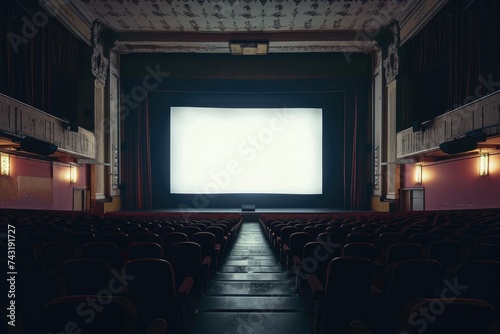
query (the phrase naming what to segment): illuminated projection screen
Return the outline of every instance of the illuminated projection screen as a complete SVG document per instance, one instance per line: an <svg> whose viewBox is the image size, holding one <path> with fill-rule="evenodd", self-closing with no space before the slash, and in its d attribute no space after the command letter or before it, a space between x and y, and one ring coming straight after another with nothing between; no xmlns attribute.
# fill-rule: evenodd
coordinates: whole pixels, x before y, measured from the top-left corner
<svg viewBox="0 0 500 334"><path fill-rule="evenodd" d="M322 109L316 108L211 108L189 107L171 107L170 164L170 193L175 194L322 194Z"/></svg>

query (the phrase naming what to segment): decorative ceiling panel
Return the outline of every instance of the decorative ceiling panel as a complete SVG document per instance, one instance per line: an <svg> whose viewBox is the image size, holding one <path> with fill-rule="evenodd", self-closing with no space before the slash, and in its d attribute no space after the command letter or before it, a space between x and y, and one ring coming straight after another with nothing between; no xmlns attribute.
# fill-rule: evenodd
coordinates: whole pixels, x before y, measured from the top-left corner
<svg viewBox="0 0 500 334"><path fill-rule="evenodd" d="M223 32L227 33L262 32L318 31L350 30L365 31L376 30L405 14L413 0L331 0L327 1L309 0L79 0L94 17L119 32L132 32L136 31L147 32L161 31L172 32Z"/></svg>

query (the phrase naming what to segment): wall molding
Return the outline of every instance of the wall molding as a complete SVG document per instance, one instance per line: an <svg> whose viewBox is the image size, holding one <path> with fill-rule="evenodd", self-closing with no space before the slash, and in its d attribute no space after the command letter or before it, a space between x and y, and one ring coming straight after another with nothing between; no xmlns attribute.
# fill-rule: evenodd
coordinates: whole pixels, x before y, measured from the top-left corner
<svg viewBox="0 0 500 334"><path fill-rule="evenodd" d="M91 132L82 128L78 128L78 132L69 131L67 122L22 102L16 100L6 95L0 94L0 130L10 136L15 137L20 139L26 136L29 136L55 144L60 152L77 157L95 159L95 135Z"/></svg>
<svg viewBox="0 0 500 334"><path fill-rule="evenodd" d="M448 112L424 123L424 130L414 132L412 127L397 133L397 159L410 157L441 154L439 144L451 140L462 137L471 131L482 130L488 137L500 135L500 90L470 103Z"/></svg>

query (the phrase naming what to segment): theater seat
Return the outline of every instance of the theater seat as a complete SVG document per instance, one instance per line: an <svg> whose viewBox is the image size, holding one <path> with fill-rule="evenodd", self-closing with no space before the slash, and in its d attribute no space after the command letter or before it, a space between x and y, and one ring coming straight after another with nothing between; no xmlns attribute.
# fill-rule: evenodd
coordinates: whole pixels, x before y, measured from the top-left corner
<svg viewBox="0 0 500 334"><path fill-rule="evenodd" d="M294 263L298 268L296 278L296 291L300 293L300 290L308 287L307 280L308 275L315 275L321 284L324 286L326 282L326 276L327 268L331 260L341 255L341 250L339 246L334 244L319 242L309 242L304 246L302 258L300 263Z"/></svg>
<svg viewBox="0 0 500 334"><path fill-rule="evenodd" d="M84 245L82 249L83 256L86 258L102 260L106 262L115 269L120 270L123 265L123 260L117 246L112 243L108 242L93 242Z"/></svg>
<svg viewBox="0 0 500 334"><path fill-rule="evenodd" d="M286 262L287 267L294 265L295 272L300 266L302 259L303 253L303 249L306 244L313 241L313 237L309 234L305 232L296 232L289 236L289 249L286 255L285 264Z"/></svg>
<svg viewBox="0 0 500 334"><path fill-rule="evenodd" d="M153 242L139 242L133 243L129 246L129 259L151 258L155 258L162 259L163 257L163 251L161 245L157 243Z"/></svg>
<svg viewBox="0 0 500 334"><path fill-rule="evenodd" d="M216 245L216 238L214 234L209 232L197 232L192 237L192 241L200 245L201 249L202 257L202 264L205 268L205 270L209 270L212 266L216 269L218 264L218 257L220 253L220 245Z"/></svg>
<svg viewBox="0 0 500 334"><path fill-rule="evenodd" d="M378 251L375 245L370 243L349 243L344 246L343 251L343 256L352 256L365 258L370 260L375 261L378 255Z"/></svg>
<svg viewBox="0 0 500 334"><path fill-rule="evenodd" d="M107 288L110 281L110 266L104 261L96 259L72 259L63 263L62 268L67 290L66 292L68 295L91 294L96 294L103 289Z"/></svg>
<svg viewBox="0 0 500 334"><path fill-rule="evenodd" d="M152 321L157 318L163 318L168 324L169 329L168 333L185 333L185 318L184 309L189 295L193 286L193 278L187 277L182 281L176 284L175 276L175 270L168 261L160 259L139 259L128 261L125 265L125 274L131 278L128 282L128 296L133 301L137 308L139 328L143 330L149 327Z"/></svg>
<svg viewBox="0 0 500 334"><path fill-rule="evenodd" d="M434 297L434 291L439 287L442 282L442 267L437 261L428 259L413 259L398 262L386 268L382 284L382 298L377 300L375 308L376 310L376 317L379 321L378 325L382 327L382 331L388 332L392 332L397 324L394 320L398 317L404 305L409 301L416 298L429 298Z"/></svg>
<svg viewBox="0 0 500 334"><path fill-rule="evenodd" d="M202 258L201 247L199 244L192 242L181 242L171 245L166 251L166 258L175 270L175 278L179 285L186 277L190 277L194 280L193 289L197 291L206 290L206 266L203 265Z"/></svg>
<svg viewBox="0 0 500 334"><path fill-rule="evenodd" d="M128 298L121 296L114 296L105 301L105 304L100 303L100 296L92 295L79 295L56 298L51 300L45 305L44 312L44 328L46 333L67 333L70 328L74 333L87 334L107 334L111 333L130 334L138 334L143 332L138 330L137 321L137 312L134 303ZM145 333L148 334L165 334L167 327L165 320L159 319L154 319L150 324ZM95 310L88 300L93 300L99 308Z"/></svg>
<svg viewBox="0 0 500 334"><path fill-rule="evenodd" d="M462 298L435 298L410 300L404 307L401 313L397 330L394 332L387 332L386 334L400 333L413 334L419 334L423 333L434 334L491 334L492 320L494 310L491 304L483 300ZM364 322L357 320L350 323L350 334L372 334L372 332Z"/></svg>
<svg viewBox="0 0 500 334"><path fill-rule="evenodd" d="M340 257L332 260L329 264L327 270L326 285L321 284L318 278L314 275L308 276L308 282L313 294L313 300L314 320L313 329L314 333L319 333L322 318L327 333L343 333L348 331L350 323L354 320L367 320L369 313L370 298L373 269L373 262L367 259L355 257Z"/></svg>

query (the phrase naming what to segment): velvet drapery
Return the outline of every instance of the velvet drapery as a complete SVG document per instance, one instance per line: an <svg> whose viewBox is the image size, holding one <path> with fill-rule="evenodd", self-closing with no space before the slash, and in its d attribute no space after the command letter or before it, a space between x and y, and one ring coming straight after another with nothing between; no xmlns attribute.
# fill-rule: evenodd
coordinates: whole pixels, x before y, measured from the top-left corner
<svg viewBox="0 0 500 334"><path fill-rule="evenodd" d="M89 53L89 47L70 32L55 18L44 11L37 0L27 0L24 7L14 2L9 6L0 6L0 92L44 111L60 117L69 118L70 115L59 115L53 111L55 104L51 99L57 99L64 95L66 87L65 83L55 82L51 75L54 66L58 68L74 82L73 86L77 86L82 77L83 72L91 73L89 62L86 58ZM76 113L75 109L67 112Z"/></svg>
<svg viewBox="0 0 500 334"><path fill-rule="evenodd" d="M149 104L147 98L142 101L136 101L137 108L122 107L122 115L123 141L121 146L122 150L122 178L121 193L123 200L123 210L147 210L152 208L152 186L151 163L150 135L149 120Z"/></svg>
<svg viewBox="0 0 500 334"><path fill-rule="evenodd" d="M414 115L418 118L419 114L424 114L427 119L419 119L421 121L432 118L494 92L500 88L500 47L499 43L500 31L500 3L496 1L481 1L457 0L448 2L445 6L414 38L403 45L405 60L400 71L401 76L408 80L413 81L422 76L420 87L413 87L417 93L410 104L418 105L419 100L432 93L429 83L436 83L445 87L443 99L446 109L429 111L423 110L415 110ZM436 70L440 66L446 66L445 70ZM408 123L403 128L410 126L412 120L408 119Z"/></svg>

